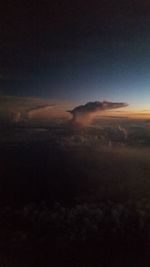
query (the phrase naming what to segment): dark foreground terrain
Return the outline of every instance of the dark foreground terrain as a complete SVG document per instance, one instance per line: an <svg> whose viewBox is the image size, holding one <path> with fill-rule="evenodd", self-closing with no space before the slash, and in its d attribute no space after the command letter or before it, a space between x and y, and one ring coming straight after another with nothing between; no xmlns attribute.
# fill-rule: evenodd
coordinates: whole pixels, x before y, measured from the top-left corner
<svg viewBox="0 0 150 267"><path fill-rule="evenodd" d="M74 142L75 138L70 137L73 143L59 141L61 133L52 135L48 132L38 130L38 136L30 133L16 135L16 131L10 133L9 139L3 133L3 141L0 145L0 266L13 267L79 266L85 267L104 266L132 266L143 267L150 266L150 148L119 146L103 146L96 141L84 144L80 142Z"/></svg>

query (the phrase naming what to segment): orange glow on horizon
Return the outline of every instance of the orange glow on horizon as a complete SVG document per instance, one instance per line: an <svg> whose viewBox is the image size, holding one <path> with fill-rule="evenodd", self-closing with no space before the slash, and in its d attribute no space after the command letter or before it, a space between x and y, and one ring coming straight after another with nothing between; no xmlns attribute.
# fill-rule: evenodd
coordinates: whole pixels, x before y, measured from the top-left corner
<svg viewBox="0 0 150 267"><path fill-rule="evenodd" d="M109 110L102 112L96 115L98 116L105 117L105 116L109 118L114 117L124 118L126 117L130 119L150 119L150 110L146 109L148 110L135 109L131 110L127 109L125 110L118 109L116 110Z"/></svg>

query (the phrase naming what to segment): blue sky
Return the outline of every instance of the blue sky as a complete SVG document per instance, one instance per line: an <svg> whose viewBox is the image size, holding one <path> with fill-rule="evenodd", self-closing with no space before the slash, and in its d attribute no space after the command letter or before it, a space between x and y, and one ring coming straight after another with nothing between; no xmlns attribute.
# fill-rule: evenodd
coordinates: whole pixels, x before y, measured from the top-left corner
<svg viewBox="0 0 150 267"><path fill-rule="evenodd" d="M103 0L94 2L90 1L77 1L74 3L66 0L60 3L57 1L53 2L49 1L45 1L36 6L31 0L30 5L18 2L10 7L4 5L4 9L0 10L1 36L0 51L0 95L8 95L29 97L35 97L82 103L89 101L101 100L119 101L128 102L131 108L142 108L149 107L150 90L150 4L146 1L121 1L117 0L107 1Z"/></svg>

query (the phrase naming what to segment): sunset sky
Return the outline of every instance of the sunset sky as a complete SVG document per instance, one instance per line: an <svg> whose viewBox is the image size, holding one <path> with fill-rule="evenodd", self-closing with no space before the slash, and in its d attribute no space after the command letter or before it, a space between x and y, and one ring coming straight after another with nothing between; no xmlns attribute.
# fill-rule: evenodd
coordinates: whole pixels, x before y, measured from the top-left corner
<svg viewBox="0 0 150 267"><path fill-rule="evenodd" d="M105 100L117 102L127 102L130 106L119 111L121 116L132 115L139 117L150 117L150 1L132 0L119 1L115 0L89 1L50 1L46 0L42 1L18 1L9 1L0 9L0 80L1 110L5 105L3 96L8 96L9 102L8 106L14 105L10 100L16 101L16 110L18 103L18 98L37 99L48 102L60 103L66 107L85 103L89 101L101 101ZM118 111L112 111L112 114L118 114Z"/></svg>

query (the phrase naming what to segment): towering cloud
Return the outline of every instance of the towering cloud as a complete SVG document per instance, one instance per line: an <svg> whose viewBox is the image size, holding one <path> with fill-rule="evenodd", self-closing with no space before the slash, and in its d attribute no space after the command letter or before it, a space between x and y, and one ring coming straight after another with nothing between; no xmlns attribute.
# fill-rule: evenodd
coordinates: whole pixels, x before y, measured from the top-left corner
<svg viewBox="0 0 150 267"><path fill-rule="evenodd" d="M31 108L21 111L23 112L16 111L18 112L11 112L12 116L12 121L17 123L20 122L25 122L29 120L31 118L42 112L43 110L47 110L51 109L54 105L54 104L50 105L41 105Z"/></svg>
<svg viewBox="0 0 150 267"><path fill-rule="evenodd" d="M16 126L22 125L22 123L26 125L38 125L39 127L44 126L48 126L52 123L57 123L65 121L70 119L71 118L71 114L67 113L66 110L71 104L66 101L60 101L49 99L40 98L28 97L24 97L10 96L0 95L0 126L4 124L4 125L9 123L11 124L13 123L18 125Z"/></svg>
<svg viewBox="0 0 150 267"><path fill-rule="evenodd" d="M72 110L67 111L70 112L72 115L73 116L72 121L76 123L86 124L86 123L90 122L93 117L93 116L102 111L108 110L115 109L128 106L128 104L121 102L120 103L104 101L102 102L97 101L95 102L89 102L84 105L81 105L76 107Z"/></svg>

